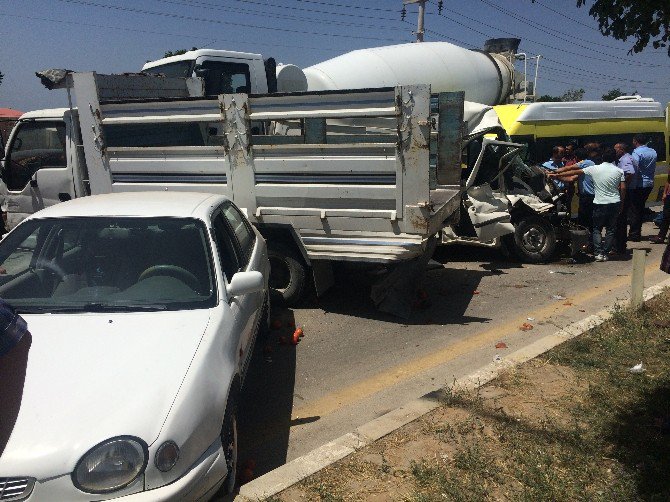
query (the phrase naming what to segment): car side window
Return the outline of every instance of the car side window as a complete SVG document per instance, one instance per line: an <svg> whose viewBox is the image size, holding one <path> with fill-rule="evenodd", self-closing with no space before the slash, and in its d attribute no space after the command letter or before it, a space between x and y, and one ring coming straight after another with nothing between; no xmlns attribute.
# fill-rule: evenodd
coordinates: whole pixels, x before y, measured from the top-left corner
<svg viewBox="0 0 670 502"><path fill-rule="evenodd" d="M255 235L249 223L239 210L239 209L232 204L228 203L222 208L222 212L225 217L226 218L236 237L243 255L243 266L246 266L253 250L255 239Z"/></svg>
<svg viewBox="0 0 670 502"><path fill-rule="evenodd" d="M65 132L65 126L63 122L37 121L33 122L26 122L21 125L10 146L8 157L6 176L6 183L9 190L22 190L28 183L33 175L41 168L66 167Z"/></svg>
<svg viewBox="0 0 670 502"><path fill-rule="evenodd" d="M228 281L230 281L235 273L241 270L240 262L239 262L236 249L231 236L230 231L223 214L220 211L214 218L212 223L214 235L217 247L222 269Z"/></svg>

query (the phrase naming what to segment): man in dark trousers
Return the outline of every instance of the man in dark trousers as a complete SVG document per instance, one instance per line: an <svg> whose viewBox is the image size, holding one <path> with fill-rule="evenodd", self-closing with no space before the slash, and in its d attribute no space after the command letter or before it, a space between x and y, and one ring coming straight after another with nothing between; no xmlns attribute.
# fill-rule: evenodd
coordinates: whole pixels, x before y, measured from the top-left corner
<svg viewBox="0 0 670 502"><path fill-rule="evenodd" d="M626 187L624 173L613 163L617 160L615 150L609 149L602 153L602 163L596 165L580 168L576 165L564 167L553 173L548 174L549 177L557 177L570 183L582 175L590 176L593 181L594 192L593 211L593 240L595 260L601 262L607 261L609 253L613 247L617 218L621 210L621 202L626 193ZM602 239L602 231L605 227L605 240Z"/></svg>
<svg viewBox="0 0 670 502"><path fill-rule="evenodd" d="M632 242L639 242L641 239L641 229L644 211L646 202L653 189L657 157L657 153L654 149L647 146L648 138L645 134L636 134L633 139L633 143L634 149L632 155L633 160L636 170L636 174L631 182L632 186L628 188L626 197L629 198L630 212L630 228L628 234L628 240Z"/></svg>

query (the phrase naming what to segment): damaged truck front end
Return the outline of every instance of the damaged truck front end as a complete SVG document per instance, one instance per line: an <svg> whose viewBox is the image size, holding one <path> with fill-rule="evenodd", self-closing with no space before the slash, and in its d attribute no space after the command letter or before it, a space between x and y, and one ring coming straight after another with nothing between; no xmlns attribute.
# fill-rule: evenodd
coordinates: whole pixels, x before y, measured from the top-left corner
<svg viewBox="0 0 670 502"><path fill-rule="evenodd" d="M567 245L573 258L588 244L588 230L571 222L564 193L560 193L546 177L543 169L538 166L527 166L521 158L526 145L510 143L504 129L494 126L476 131L465 138L462 156L462 183L465 189L461 209L461 217L458 223L445 229L441 239L443 244L458 242L501 248L506 254L513 254L523 262L534 263L546 262L554 257L560 245Z"/></svg>

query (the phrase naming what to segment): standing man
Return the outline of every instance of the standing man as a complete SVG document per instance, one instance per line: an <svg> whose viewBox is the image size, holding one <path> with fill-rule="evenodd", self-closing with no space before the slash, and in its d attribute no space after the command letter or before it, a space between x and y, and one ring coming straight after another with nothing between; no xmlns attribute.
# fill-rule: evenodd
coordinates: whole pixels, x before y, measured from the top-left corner
<svg viewBox="0 0 670 502"><path fill-rule="evenodd" d="M657 156L657 152L653 149L647 146L648 138L646 134L636 134L633 139L633 143L634 149L632 154L632 158L636 169L636 175L633 180L634 188L630 189L627 194L630 198L630 229L628 235L628 240L634 242L639 242L641 238L641 228L645 204L653 188Z"/></svg>
<svg viewBox="0 0 670 502"><path fill-rule="evenodd" d="M615 239L614 249L617 254L621 255L625 255L627 248L627 239L628 217L630 209L630 204L633 197L630 191L633 186L636 175L635 165L632 157L628 152L628 145L624 143L617 143L614 147L617 158L617 165L624 173L627 189L627 193L622 205L622 209L618 218Z"/></svg>
<svg viewBox="0 0 670 502"><path fill-rule="evenodd" d="M618 215L621 209L621 202L626 194L626 189L624 173L613 163L617 160L615 150L609 149L602 153L603 162L598 165L589 166L582 169L575 165L562 168L547 176L552 177L559 177L569 182L573 181L583 174L590 176L593 180L594 189L593 220L593 239L595 260L599 262L607 261L609 252L612 248ZM602 228L605 228L605 238L603 243L602 234Z"/></svg>
<svg viewBox="0 0 670 502"><path fill-rule="evenodd" d="M542 164L542 166L549 174L556 171L564 166L563 162L563 158L565 154L565 149L561 146L554 146L552 150L552 155L550 159ZM554 178L553 181L557 189L561 192L565 190L565 183L562 181Z"/></svg>
<svg viewBox="0 0 670 502"><path fill-rule="evenodd" d="M578 179L579 204L578 211L578 223L583 226L589 229L590 234L592 234L592 223L593 203L595 195L593 181L590 175L581 174ZM583 148L579 148L575 150L576 167L583 169L595 165L593 161L588 158L588 152ZM591 241L589 247L593 247Z"/></svg>

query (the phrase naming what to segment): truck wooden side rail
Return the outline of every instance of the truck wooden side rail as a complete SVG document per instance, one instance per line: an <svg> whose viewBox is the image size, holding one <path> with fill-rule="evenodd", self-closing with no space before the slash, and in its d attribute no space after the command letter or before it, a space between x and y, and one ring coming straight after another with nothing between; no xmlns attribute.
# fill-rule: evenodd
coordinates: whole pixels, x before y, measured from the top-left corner
<svg viewBox="0 0 670 502"><path fill-rule="evenodd" d="M68 74L63 84L76 99L78 112L69 115L80 127L72 126L73 151L83 149L84 155L71 156L71 174L93 194L128 191L200 191L226 194L240 207L267 238L274 272L284 265L288 273L276 275L274 287L293 302L304 286L294 284L311 269L318 294L326 289L332 278L329 266L331 260L394 263L417 259L432 248L428 243L446 225L458 218L461 199L460 158L463 115L463 93L441 93L435 105L440 113L438 120L431 116L431 96L429 85L347 91L328 91L259 95L233 94L205 97L197 78L182 79L140 74L104 75L91 72ZM285 121L299 126L278 135L276 124ZM381 120L394 127L379 128L360 125ZM431 128L438 133L431 153ZM348 121L358 124L354 127L341 127ZM296 276L295 266L304 268ZM282 275L286 284L277 283Z"/></svg>

